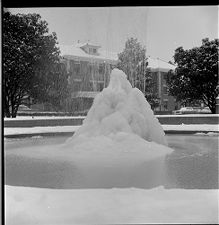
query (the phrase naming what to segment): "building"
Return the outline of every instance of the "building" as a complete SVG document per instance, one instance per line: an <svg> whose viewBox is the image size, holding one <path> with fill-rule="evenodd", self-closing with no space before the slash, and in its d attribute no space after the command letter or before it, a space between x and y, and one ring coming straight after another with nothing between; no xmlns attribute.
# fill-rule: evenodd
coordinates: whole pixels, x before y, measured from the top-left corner
<svg viewBox="0 0 219 225"><path fill-rule="evenodd" d="M168 95L168 89L166 81L168 71L173 70L175 70L176 66L173 65L158 58L156 58L148 57L147 62L148 60L148 67L147 67L152 74L153 72L153 78L155 81L156 86L155 88L158 94L159 100L160 98L160 103L158 107L154 110L157 111L172 111L178 108L178 104L173 96Z"/></svg>
<svg viewBox="0 0 219 225"><path fill-rule="evenodd" d="M105 51L101 51L101 46L89 42L84 43L78 43L75 45L65 46L61 45L60 48L62 57L66 64L67 70L69 74L69 84L71 88L71 93L72 95L71 102L68 102L70 110L80 111L85 109L89 109L92 103L94 98L98 92L102 91L102 89L108 85L109 81L109 76L112 70L116 65L118 61L118 57L117 54Z"/></svg>
<svg viewBox="0 0 219 225"><path fill-rule="evenodd" d="M101 51L101 46L90 42L82 43L78 43L74 45L70 45L66 46L60 45L61 54L66 65L69 76L69 84L71 88L71 99L67 101L68 107L67 108L71 111L81 111L89 109L92 103L94 98L98 92L102 91L102 89L108 85L109 81L109 76L113 68L117 65L118 61L118 57L117 53L107 52ZM177 104L174 98L168 95L168 90L166 82L166 75L169 70L175 70L175 66L162 60L157 58L148 57L148 68L151 73L153 73L153 77L156 85L155 89L158 94L160 101L160 105L154 111L172 111L177 108Z"/></svg>

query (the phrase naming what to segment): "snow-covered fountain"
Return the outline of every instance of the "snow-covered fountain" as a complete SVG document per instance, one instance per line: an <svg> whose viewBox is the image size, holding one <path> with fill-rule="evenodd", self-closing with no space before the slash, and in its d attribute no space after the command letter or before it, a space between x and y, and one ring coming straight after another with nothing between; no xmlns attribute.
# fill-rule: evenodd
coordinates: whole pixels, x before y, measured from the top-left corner
<svg viewBox="0 0 219 225"><path fill-rule="evenodd" d="M174 150L168 148L163 129L154 115L149 104L140 90L132 87L124 73L118 69L114 69L111 74L109 85L95 97L93 104L82 126L76 131L74 135L63 144L44 147L40 149L22 150L22 156L18 157L14 160L14 153L10 159L10 154L7 155L7 163L13 165L11 179L10 178L10 166L7 167L8 185L12 179L14 185L33 186L59 188L100 188L123 187L137 187L148 188L161 185L165 175L165 156Z"/></svg>
<svg viewBox="0 0 219 225"><path fill-rule="evenodd" d="M110 78L110 82L107 88L97 95L91 108L81 128L77 130L73 137L68 140L65 145L67 149L71 149L81 166L80 171L83 171L83 178L84 186L100 187L112 187L117 186L121 187L134 186L136 185L146 187L157 184L162 181L164 166L164 159L167 154L172 152L172 149L166 147L167 143L165 139L165 135L163 130L157 119L154 115L149 104L140 90L132 87L124 73L118 69L114 69L111 74Z"/></svg>
<svg viewBox="0 0 219 225"><path fill-rule="evenodd" d="M55 145L8 149L6 156L6 183L5 187L6 203L6 211L5 215L7 224L19 225L28 224L108 224L153 223L209 223L214 224L218 222L218 189L212 190L185 189L179 188L164 188L165 170L165 157L174 150L167 147L163 130L143 95L138 89L132 88L124 73L114 69L112 73L109 86L97 95L91 108L82 126L77 130L75 134L64 143ZM182 179L186 178L183 174L191 171L183 168ZM180 171L173 165L172 170ZM175 163L180 164L181 159Z"/></svg>

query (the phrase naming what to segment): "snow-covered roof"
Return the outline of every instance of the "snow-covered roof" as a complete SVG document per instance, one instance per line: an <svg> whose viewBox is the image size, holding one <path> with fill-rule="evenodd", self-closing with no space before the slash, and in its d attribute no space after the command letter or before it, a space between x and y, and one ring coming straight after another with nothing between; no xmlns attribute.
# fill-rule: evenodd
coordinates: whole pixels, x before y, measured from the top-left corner
<svg viewBox="0 0 219 225"><path fill-rule="evenodd" d="M93 55L87 53L81 48L87 44L90 46L100 47L101 46L88 42L86 43L78 43L74 45L59 45L60 50L63 57L67 59L71 59L80 61L81 60L85 60L91 62L97 62L95 61L103 62L107 62L111 64L116 65L118 62L118 54L114 52L105 51L103 50L99 50L97 55ZM154 72L160 71L163 72L167 72L170 70L175 70L176 66L173 65L158 58L156 58L148 57L147 62L148 60L148 68L149 68Z"/></svg>
<svg viewBox="0 0 219 225"><path fill-rule="evenodd" d="M104 61L114 65L116 64L118 60L118 56L117 54L112 52L104 51L99 50L98 55L92 55L87 53L82 49L80 48L82 47L80 43L76 44L78 45L59 45L59 46L61 53L62 56L67 59L82 60L93 62L97 61L104 62Z"/></svg>
<svg viewBox="0 0 219 225"><path fill-rule="evenodd" d="M175 70L176 66L173 65L158 58L154 59L156 58L148 57L147 62L148 60L148 69L149 67L151 71L154 72L160 71L163 72L168 72L170 70Z"/></svg>
<svg viewBox="0 0 219 225"><path fill-rule="evenodd" d="M75 45L78 47L79 47L88 46L86 45L98 48L102 47L101 46L92 42L92 43L88 41L89 42L80 43L80 42Z"/></svg>

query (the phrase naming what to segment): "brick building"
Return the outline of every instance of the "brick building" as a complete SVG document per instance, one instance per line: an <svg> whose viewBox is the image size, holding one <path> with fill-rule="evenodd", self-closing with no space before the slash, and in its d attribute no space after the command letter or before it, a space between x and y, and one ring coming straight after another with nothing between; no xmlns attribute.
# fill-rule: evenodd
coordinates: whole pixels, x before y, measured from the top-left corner
<svg viewBox="0 0 219 225"><path fill-rule="evenodd" d="M168 89L166 81L166 77L169 70L175 70L176 66L173 65L158 58L156 58L148 57L148 68L151 73L153 73L153 77L155 81L154 83L156 83L156 87L155 88L158 94L159 100L160 98L160 103L158 107L154 110L158 112L161 111L172 111L178 108L178 103L176 103L175 98L172 96L168 95Z"/></svg>
<svg viewBox="0 0 219 225"><path fill-rule="evenodd" d="M70 110L75 110L80 111L84 109L89 109L92 103L94 98L98 92L102 91L102 89L108 85L109 80L109 76L112 70L116 65L118 61L118 57L116 53L106 52L100 50L101 46L88 42L85 43L77 43L76 45L66 46L60 46L61 53L64 61L65 61L68 73L69 73L69 84L71 88L71 99L68 103Z"/></svg>
<svg viewBox="0 0 219 225"><path fill-rule="evenodd" d="M92 103L94 98L98 92L102 91L102 89L108 85L109 81L109 76L113 68L117 65L118 61L118 56L116 53L108 52L101 51L101 46L89 42L84 43L77 43L76 45L60 46L61 54L63 58L63 62L66 64L67 70L69 74L69 84L71 88L71 99L67 101L68 106L67 108L71 111L80 111L89 109ZM160 105L154 111L171 111L176 109L177 105L174 98L168 95L168 89L166 83L166 75L169 70L174 70L175 66L162 60L157 58L148 57L148 68L151 73L153 73L153 77L156 85L155 90L157 91L160 101Z"/></svg>

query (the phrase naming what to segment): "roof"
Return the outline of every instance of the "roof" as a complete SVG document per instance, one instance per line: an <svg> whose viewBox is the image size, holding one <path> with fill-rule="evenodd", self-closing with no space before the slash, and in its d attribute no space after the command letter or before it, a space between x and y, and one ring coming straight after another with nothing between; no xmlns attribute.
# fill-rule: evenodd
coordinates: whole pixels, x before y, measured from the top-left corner
<svg viewBox="0 0 219 225"><path fill-rule="evenodd" d="M152 72L156 72L159 71L164 72L168 72L170 70L175 70L176 66L162 60L158 58L154 59L156 58L148 57L147 62L148 60L148 67L146 68L150 68Z"/></svg>
<svg viewBox="0 0 219 225"><path fill-rule="evenodd" d="M102 62L106 62L110 63L114 65L117 64L118 60L118 53L100 50L98 55L92 55L87 53L82 49L80 48L82 47L88 43L91 46L99 46L97 45L92 44L89 42L86 43L78 43L75 45L59 45L61 53L62 56L67 59L71 59L81 61L86 60L84 61L95 62L97 61ZM148 68L149 68L154 72L160 71L163 72L167 72L170 70L175 70L176 66L157 58L148 57L147 62L148 60Z"/></svg>
<svg viewBox="0 0 219 225"><path fill-rule="evenodd" d="M102 47L101 46L97 44L93 43L92 43L88 41L89 42L81 43L77 43L76 47L77 46L78 47L82 47L87 45L90 46L98 48Z"/></svg>
<svg viewBox="0 0 219 225"><path fill-rule="evenodd" d="M99 61L104 62L104 61L108 62L112 64L116 64L118 60L118 55L115 53L106 51L102 51L100 50L98 55L91 55L87 53L83 50L80 48L82 47L81 44L76 44L78 45L59 45L59 46L61 53L62 56L67 59L82 60L84 60L92 62Z"/></svg>

